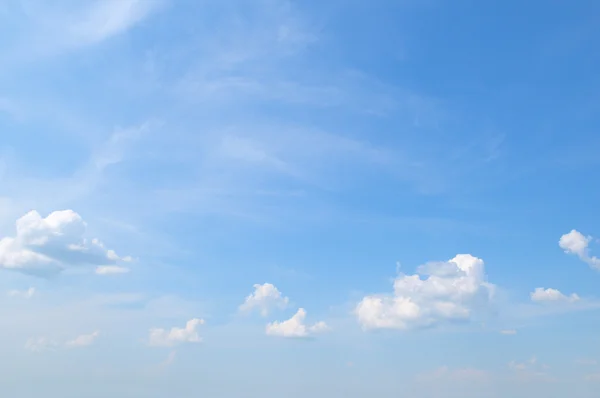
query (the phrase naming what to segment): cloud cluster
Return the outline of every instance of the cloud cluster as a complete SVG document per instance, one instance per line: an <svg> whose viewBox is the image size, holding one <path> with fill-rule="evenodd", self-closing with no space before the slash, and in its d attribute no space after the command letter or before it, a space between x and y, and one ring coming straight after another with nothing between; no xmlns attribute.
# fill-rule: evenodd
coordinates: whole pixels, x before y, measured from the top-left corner
<svg viewBox="0 0 600 398"><path fill-rule="evenodd" d="M443 321L462 321L470 319L473 312L478 306L488 303L494 292L494 285L487 283L483 260L468 254L460 254L447 262L429 263L419 267L415 275L399 275L394 282L394 295L371 295L364 297L354 310L360 324L366 329L408 329L433 326Z"/></svg>
<svg viewBox="0 0 600 398"><path fill-rule="evenodd" d="M305 308L299 308L295 314L290 318L284 321L275 321L268 323L265 330L267 335L290 338L306 338L318 333L330 330L325 322L321 321L309 326L305 322L307 314ZM275 308L284 309L289 305L289 298L284 296L273 284L267 283L261 284L255 284L253 293L247 296L244 302L239 309L243 312L249 312L257 308L263 317L267 316L271 310Z"/></svg>
<svg viewBox="0 0 600 398"><path fill-rule="evenodd" d="M325 322L321 321L309 326L305 325L306 312L302 307L289 319L281 322L275 321L266 325L266 334L273 336L293 338L305 338L315 334L327 331L329 328Z"/></svg>
<svg viewBox="0 0 600 398"><path fill-rule="evenodd" d="M71 210L54 211L44 219L37 211L31 211L16 221L16 236L0 238L0 268L18 271L28 274L46 276L58 273L67 268L78 266L102 266L115 264L119 260L123 260L112 250L108 249L97 239L88 239L84 237L87 226L79 214Z"/></svg>
<svg viewBox="0 0 600 398"><path fill-rule="evenodd" d="M268 283L261 284L254 284L254 292L247 296L243 304L239 308L240 311L248 313L256 309L260 311L260 313L264 318L268 315L270 311L276 308L282 309L286 308L289 303L289 298L283 296L281 292L272 284Z"/></svg>
<svg viewBox="0 0 600 398"><path fill-rule="evenodd" d="M575 255L585 262L591 267L600 271L600 260L598 257L589 255L589 243L594 239L590 236L586 236L574 229L569 232L569 233L562 235L559 241L559 245L566 253Z"/></svg>
<svg viewBox="0 0 600 398"><path fill-rule="evenodd" d="M200 343L202 340L198 333L197 328L205 323L203 319L194 318L194 319L189 320L183 328L174 327L169 330L161 328L150 328L148 344L152 346L163 347L171 347L183 343Z"/></svg>

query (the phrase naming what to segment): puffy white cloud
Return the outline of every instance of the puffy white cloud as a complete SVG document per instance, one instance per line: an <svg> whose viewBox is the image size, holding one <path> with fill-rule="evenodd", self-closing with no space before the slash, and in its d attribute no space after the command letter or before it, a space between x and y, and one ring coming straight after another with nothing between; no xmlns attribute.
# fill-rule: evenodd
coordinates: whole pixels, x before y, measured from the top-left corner
<svg viewBox="0 0 600 398"><path fill-rule="evenodd" d="M262 316L267 316L270 311L274 308L278 308L283 309L289 304L289 297L284 297L280 291L272 284L268 283L254 285L255 291L246 297L245 301L239 308L240 311L245 312L250 312L255 309L259 310Z"/></svg>
<svg viewBox="0 0 600 398"><path fill-rule="evenodd" d="M16 237L5 237L0 240L0 268L9 269L42 276L57 273L68 267L84 265L112 265L121 258L113 251L106 249L102 243L96 239L89 240L84 237L86 225L80 215L71 210L54 211L43 219L37 211L31 211L16 221Z"/></svg>
<svg viewBox="0 0 600 398"><path fill-rule="evenodd" d="M585 262L593 268L600 270L600 259L595 256L590 256L589 251L589 244L592 240L592 236L586 236L574 229L566 234L562 235L559 241L559 246L567 253L577 255L581 260Z"/></svg>
<svg viewBox="0 0 600 398"><path fill-rule="evenodd" d="M95 273L99 275L109 275L122 274L129 273L130 269L126 267L119 266L113 265L106 265L104 266L100 266L96 267Z"/></svg>
<svg viewBox="0 0 600 398"><path fill-rule="evenodd" d="M154 328L150 329L149 344L155 346L171 347L177 344L189 342L192 343L200 343L202 340L197 331L198 326L203 325L205 320L201 319L195 318L188 321L187 322L184 328L180 328L174 327L169 330L158 328Z"/></svg>
<svg viewBox="0 0 600 398"><path fill-rule="evenodd" d="M580 297L574 293L569 296L567 296L560 292L559 290L550 288L545 289L543 288L536 288L530 295L532 301L542 303L573 303L579 301Z"/></svg>
<svg viewBox="0 0 600 398"><path fill-rule="evenodd" d="M24 291L16 290L11 290L6 293L10 297L16 297L21 298L28 299L34 296L35 292L35 288L31 287Z"/></svg>
<svg viewBox="0 0 600 398"><path fill-rule="evenodd" d="M306 311L301 307L290 319L280 322L276 321L268 324L266 327L266 333L267 335L291 338L306 338L318 333L328 331L329 329L325 322L321 321L309 326L305 325Z"/></svg>
<svg viewBox="0 0 600 398"><path fill-rule="evenodd" d="M65 346L73 348L80 347L88 346L92 344L100 334L99 331L94 331L93 333L89 334L84 334L79 336L72 340L65 342Z"/></svg>
<svg viewBox="0 0 600 398"><path fill-rule="evenodd" d="M399 275L394 282L394 295L372 295L364 297L354 310L360 324L366 329L388 328L393 329L406 329L433 326L442 321L469 320L476 306L487 304L493 295L495 286L486 281L484 261L469 254L460 254L447 262L441 262L429 263L419 267L415 275Z"/></svg>

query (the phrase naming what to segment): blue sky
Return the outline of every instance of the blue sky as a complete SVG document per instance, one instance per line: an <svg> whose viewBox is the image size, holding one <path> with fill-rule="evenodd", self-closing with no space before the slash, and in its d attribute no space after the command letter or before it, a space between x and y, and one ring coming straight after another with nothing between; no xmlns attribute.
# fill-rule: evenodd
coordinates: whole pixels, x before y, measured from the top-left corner
<svg viewBox="0 0 600 398"><path fill-rule="evenodd" d="M270 396L451 398L456 397L594 397L600 382L599 218L597 177L600 158L598 11L597 2L370 1L201 0L195 1L144 0L58 1L10 0L0 5L0 316L0 391L13 396L102 397L261 397Z"/></svg>

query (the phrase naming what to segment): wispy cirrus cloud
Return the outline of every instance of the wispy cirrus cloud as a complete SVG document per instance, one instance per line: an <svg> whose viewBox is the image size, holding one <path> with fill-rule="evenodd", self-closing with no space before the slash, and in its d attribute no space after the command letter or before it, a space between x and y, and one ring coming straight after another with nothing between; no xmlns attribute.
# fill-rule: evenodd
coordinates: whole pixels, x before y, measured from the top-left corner
<svg viewBox="0 0 600 398"><path fill-rule="evenodd" d="M39 57L51 56L97 44L123 33L135 26L158 9L165 2L161 0L99 0L83 3L64 2L51 6L43 2L32 0L26 0L13 3L10 9L20 16L21 25L17 27L12 46L6 47L10 50L3 55L8 58L9 63L31 61ZM0 18L10 18L7 12L4 16L0 13Z"/></svg>

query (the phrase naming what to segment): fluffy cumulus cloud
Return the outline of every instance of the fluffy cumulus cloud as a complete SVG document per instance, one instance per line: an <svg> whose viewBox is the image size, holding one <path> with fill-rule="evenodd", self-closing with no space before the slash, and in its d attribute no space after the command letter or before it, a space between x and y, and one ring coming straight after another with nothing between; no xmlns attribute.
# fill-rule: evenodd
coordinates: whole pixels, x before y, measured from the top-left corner
<svg viewBox="0 0 600 398"><path fill-rule="evenodd" d="M366 329L386 328L391 329L407 329L434 326L443 321L462 321L470 319L474 310L480 306L489 303L494 291L494 285L487 283L483 260L468 254L460 254L447 262L429 263L419 267L415 275L399 275L394 282L394 295L371 295L364 297L355 309L355 313L361 325Z"/></svg>
<svg viewBox="0 0 600 398"><path fill-rule="evenodd" d="M198 333L197 328L205 323L203 319L194 318L194 319L189 320L183 328L174 327L169 330L160 328L154 328L150 329L149 341L148 341L151 346L170 347L183 343L200 343L202 340Z"/></svg>
<svg viewBox="0 0 600 398"><path fill-rule="evenodd" d="M530 295L532 301L540 303L574 303L580 300L580 297L574 293L568 296L556 289L550 288L545 289L543 288L536 288Z"/></svg>
<svg viewBox="0 0 600 398"><path fill-rule="evenodd" d="M586 236L574 229L566 234L562 235L559 241L559 246L567 253L576 255L583 261L590 265L593 268L600 270L600 259L595 256L590 256L589 251L589 244L592 240L592 236Z"/></svg>
<svg viewBox="0 0 600 398"><path fill-rule="evenodd" d="M268 324L266 328L266 335L290 338L306 338L316 334L324 332L329 330L329 328L325 322L321 321L309 326L305 325L306 311L301 307L290 319L280 322L276 321Z"/></svg>
<svg viewBox="0 0 600 398"><path fill-rule="evenodd" d="M254 292L247 296L243 304L239 307L240 311L248 313L254 310L259 310L262 316L267 316L272 309L277 308L283 309L289 304L289 297L284 297L280 291L272 284L268 283L261 284L254 284Z"/></svg>
<svg viewBox="0 0 600 398"><path fill-rule="evenodd" d="M87 265L98 266L111 265L122 259L112 250L106 249L98 239L85 239L86 224L79 214L71 210L54 211L45 218L35 211L31 211L16 221L16 236L0 238L0 267L25 273L39 275L48 275L57 273L68 267Z"/></svg>

